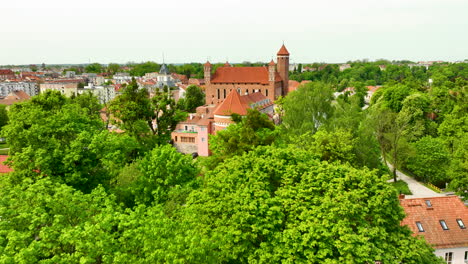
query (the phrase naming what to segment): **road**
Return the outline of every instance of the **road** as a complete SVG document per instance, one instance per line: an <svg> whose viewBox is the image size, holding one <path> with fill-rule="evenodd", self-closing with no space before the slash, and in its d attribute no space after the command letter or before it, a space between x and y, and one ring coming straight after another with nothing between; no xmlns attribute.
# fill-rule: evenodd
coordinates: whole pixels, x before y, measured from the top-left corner
<svg viewBox="0 0 468 264"><path fill-rule="evenodd" d="M397 176L397 180L401 180L405 181L408 185L409 188L412 193L412 195L406 195L405 198L417 198L436 197L440 197L449 195L451 194L442 193L438 193L428 188L414 179L408 176L397 170L396 172ZM388 167L392 171L393 167L391 164L387 163ZM389 179L388 182L393 182L393 177L390 181Z"/></svg>

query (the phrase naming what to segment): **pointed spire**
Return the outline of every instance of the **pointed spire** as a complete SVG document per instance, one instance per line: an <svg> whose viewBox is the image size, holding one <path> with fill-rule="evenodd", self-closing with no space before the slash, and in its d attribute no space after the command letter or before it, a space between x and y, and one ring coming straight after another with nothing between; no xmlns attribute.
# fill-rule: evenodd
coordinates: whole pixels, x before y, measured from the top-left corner
<svg viewBox="0 0 468 264"><path fill-rule="evenodd" d="M207 62L203 65L206 66L211 66L211 64L207 59Z"/></svg>
<svg viewBox="0 0 468 264"><path fill-rule="evenodd" d="M226 63L225 62L224 67L230 67L231 66L227 60Z"/></svg>
<svg viewBox="0 0 468 264"><path fill-rule="evenodd" d="M276 65L274 61L273 62L273 58L268 65L271 66L275 66Z"/></svg>
<svg viewBox="0 0 468 264"><path fill-rule="evenodd" d="M284 42L282 46L280 49L277 54L279 56L288 56L290 55L284 44Z"/></svg>

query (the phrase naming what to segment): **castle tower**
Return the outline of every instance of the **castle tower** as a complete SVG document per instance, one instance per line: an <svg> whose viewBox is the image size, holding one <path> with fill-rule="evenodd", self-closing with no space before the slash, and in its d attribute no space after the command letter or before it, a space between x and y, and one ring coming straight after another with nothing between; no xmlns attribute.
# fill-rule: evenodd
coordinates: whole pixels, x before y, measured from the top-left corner
<svg viewBox="0 0 468 264"><path fill-rule="evenodd" d="M279 74L283 81L282 94L283 96L287 94L289 87L288 88L289 82L289 55L290 55L284 44L283 44L277 54L277 70Z"/></svg>
<svg viewBox="0 0 468 264"><path fill-rule="evenodd" d="M269 82L274 82L275 80L275 67L276 65L272 59L271 61L268 65L269 77Z"/></svg>
<svg viewBox="0 0 468 264"><path fill-rule="evenodd" d="M212 68L210 63L208 60L204 65L204 75L205 83L206 85L210 85L211 79L211 68Z"/></svg>

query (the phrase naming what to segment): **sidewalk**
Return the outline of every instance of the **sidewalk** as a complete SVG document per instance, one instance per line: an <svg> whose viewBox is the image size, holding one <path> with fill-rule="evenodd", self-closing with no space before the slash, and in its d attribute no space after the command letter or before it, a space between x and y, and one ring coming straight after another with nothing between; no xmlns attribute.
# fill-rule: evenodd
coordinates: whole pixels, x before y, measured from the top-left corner
<svg viewBox="0 0 468 264"><path fill-rule="evenodd" d="M430 189L426 187L425 186L414 179L404 174L397 170L396 172L397 176L397 180L401 180L405 181L408 185L409 188L412 193L412 195L406 195L405 197L409 199L413 198L440 197L450 195L450 194L441 193L437 193ZM393 167L391 164L387 163L388 167L392 171ZM387 181L388 182L393 182L393 177L392 179Z"/></svg>

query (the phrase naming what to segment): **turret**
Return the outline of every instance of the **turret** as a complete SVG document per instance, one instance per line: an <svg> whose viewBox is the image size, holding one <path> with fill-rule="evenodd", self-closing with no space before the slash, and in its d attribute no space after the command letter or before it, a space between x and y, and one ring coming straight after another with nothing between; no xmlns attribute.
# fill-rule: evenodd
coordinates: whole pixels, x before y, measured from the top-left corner
<svg viewBox="0 0 468 264"><path fill-rule="evenodd" d="M210 84L211 80L211 68L212 68L210 63L208 60L204 65L204 74L205 84L208 85Z"/></svg>
<svg viewBox="0 0 468 264"><path fill-rule="evenodd" d="M273 58L270 63L268 65L269 78L269 82L274 82L275 80L275 68L276 64L274 63Z"/></svg>
<svg viewBox="0 0 468 264"><path fill-rule="evenodd" d="M283 87L282 94L283 96L287 94L288 90L289 78L289 55L290 55L284 44L283 44L277 54L277 69L280 76L283 82Z"/></svg>

